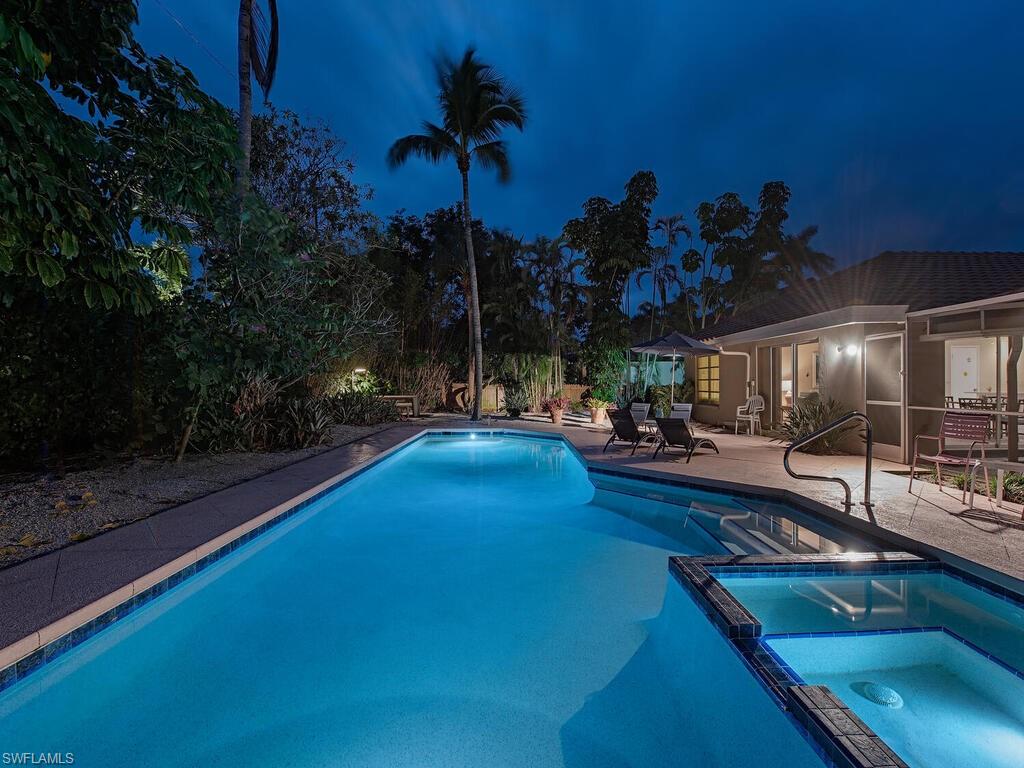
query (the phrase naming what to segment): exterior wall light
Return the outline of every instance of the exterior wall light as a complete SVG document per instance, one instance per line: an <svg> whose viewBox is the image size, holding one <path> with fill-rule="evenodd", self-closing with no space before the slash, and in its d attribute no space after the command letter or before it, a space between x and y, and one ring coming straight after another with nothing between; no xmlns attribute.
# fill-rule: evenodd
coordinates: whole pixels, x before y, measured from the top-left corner
<svg viewBox="0 0 1024 768"><path fill-rule="evenodd" d="M854 344L841 344L837 346L837 353L842 354L844 353L848 356L852 357L857 355L859 351L858 345Z"/></svg>

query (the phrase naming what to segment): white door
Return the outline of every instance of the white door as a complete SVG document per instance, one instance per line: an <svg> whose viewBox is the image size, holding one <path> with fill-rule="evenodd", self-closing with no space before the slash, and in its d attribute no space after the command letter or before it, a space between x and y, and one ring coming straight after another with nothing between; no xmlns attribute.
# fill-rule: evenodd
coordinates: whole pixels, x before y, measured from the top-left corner
<svg viewBox="0 0 1024 768"><path fill-rule="evenodd" d="M979 346L951 346L950 354L951 393L955 400L964 397L977 397L978 383L978 368Z"/></svg>
<svg viewBox="0 0 1024 768"><path fill-rule="evenodd" d="M875 454L882 458L902 460L905 429L903 416L904 410L903 377L904 355L902 334L880 334L865 337L864 358L865 411L872 424Z"/></svg>

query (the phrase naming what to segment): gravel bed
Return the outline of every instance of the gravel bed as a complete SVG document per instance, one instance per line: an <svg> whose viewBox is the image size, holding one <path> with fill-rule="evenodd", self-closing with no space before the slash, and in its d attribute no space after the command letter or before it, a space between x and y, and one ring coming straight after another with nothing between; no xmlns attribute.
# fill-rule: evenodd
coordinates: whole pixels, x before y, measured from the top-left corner
<svg viewBox="0 0 1024 768"><path fill-rule="evenodd" d="M330 444L302 450L272 453L188 454L179 465L166 458L141 458L108 464L99 468L69 472L62 478L44 477L0 483L0 569L4 567L137 520L328 450L355 441L392 426L386 424L369 427L335 426Z"/></svg>

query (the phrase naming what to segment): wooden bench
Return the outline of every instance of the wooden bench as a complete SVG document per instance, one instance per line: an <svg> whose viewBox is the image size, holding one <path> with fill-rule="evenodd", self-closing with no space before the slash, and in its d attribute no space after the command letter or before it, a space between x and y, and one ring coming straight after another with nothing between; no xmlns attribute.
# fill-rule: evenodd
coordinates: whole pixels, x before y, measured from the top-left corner
<svg viewBox="0 0 1024 768"><path fill-rule="evenodd" d="M419 395L411 394L409 395L384 395L379 397L383 400L395 402L401 412L406 412L406 408L410 410L413 417L420 417L420 408Z"/></svg>

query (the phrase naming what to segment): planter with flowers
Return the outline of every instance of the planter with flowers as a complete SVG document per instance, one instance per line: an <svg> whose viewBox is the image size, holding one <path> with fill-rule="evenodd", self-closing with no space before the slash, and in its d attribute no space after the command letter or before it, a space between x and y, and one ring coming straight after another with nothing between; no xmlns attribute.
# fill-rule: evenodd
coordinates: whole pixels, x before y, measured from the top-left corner
<svg viewBox="0 0 1024 768"><path fill-rule="evenodd" d="M592 397L585 401L590 410L591 423L596 424L601 424L605 421L607 409L613 405L613 403L596 397Z"/></svg>
<svg viewBox="0 0 1024 768"><path fill-rule="evenodd" d="M541 404L542 410L550 415L552 423L556 425L561 424L564 410L570 406L570 399L565 397L551 397L543 399Z"/></svg>

